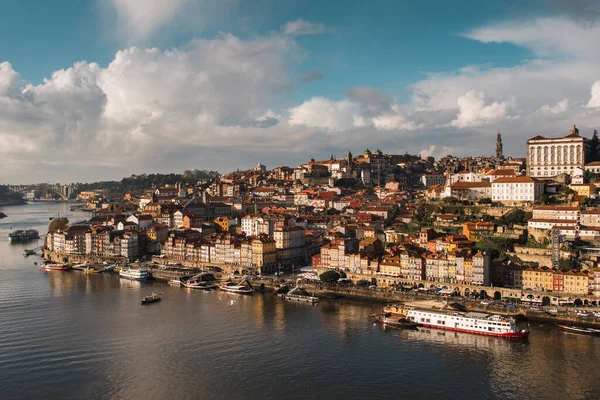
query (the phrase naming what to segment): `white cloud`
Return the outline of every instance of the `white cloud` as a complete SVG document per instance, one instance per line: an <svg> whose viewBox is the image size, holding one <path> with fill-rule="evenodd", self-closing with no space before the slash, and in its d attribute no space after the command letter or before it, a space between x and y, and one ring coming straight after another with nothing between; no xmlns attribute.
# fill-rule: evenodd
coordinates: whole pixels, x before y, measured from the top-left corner
<svg viewBox="0 0 600 400"><path fill-rule="evenodd" d="M596 44L596 40L600 35L600 25L584 23L562 16L557 16L505 22L504 23L481 27L464 34L465 37L485 43L509 43L528 48L534 51L537 55L545 57L555 57L559 55L600 60L600 50Z"/></svg>
<svg viewBox="0 0 600 400"><path fill-rule="evenodd" d="M328 31L327 27L321 23L314 23L301 19L296 20L287 22L282 28L283 34L288 35L294 36L307 35L312 35L323 34Z"/></svg>
<svg viewBox="0 0 600 400"><path fill-rule="evenodd" d="M587 104L587 107L593 107L591 108L600 107L600 81L595 81L591 87L590 93L591 95L590 99Z"/></svg>
<svg viewBox="0 0 600 400"><path fill-rule="evenodd" d="M484 125L488 123L507 118L510 105L510 101L499 102L495 101L486 105L484 93L479 91L472 90L457 98L457 103L459 111L456 119L451 122L451 124L460 128Z"/></svg>
<svg viewBox="0 0 600 400"><path fill-rule="evenodd" d="M240 154L267 144L276 148L287 137L281 134L281 128L273 129L280 121L267 111L291 84L287 71L288 56L295 51L295 44L284 37L274 36L244 41L230 35L224 35L212 40L195 40L180 48L166 51L133 47L116 53L114 60L105 69L94 63L80 62L67 69L57 71L40 85L19 87L17 74L8 63L2 63L0 71L0 134L5 163L28 159L33 162L83 166L102 165L127 171L179 165L186 165L205 156L216 158L218 153L215 149L240 146ZM0 172L0 181L30 172L25 162L16 170ZM188 157L177 157L184 152Z"/></svg>
<svg viewBox="0 0 600 400"><path fill-rule="evenodd" d="M356 104L346 100L338 101L334 101L321 97L315 97L306 101L300 105L289 110L290 115L289 119L289 123L293 125L304 125L309 127L320 128L343 131L355 128L357 123L360 125L364 125L364 119L359 115L359 110Z"/></svg>
<svg viewBox="0 0 600 400"><path fill-rule="evenodd" d="M12 66L9 62L2 62L0 65L0 96L15 95L15 92L18 92L18 85L19 75L14 70Z"/></svg>
<svg viewBox="0 0 600 400"><path fill-rule="evenodd" d="M536 111L540 112L556 114L563 113L569 110L569 100L566 98L557 103L553 106L547 104L542 106L541 108Z"/></svg>
<svg viewBox="0 0 600 400"><path fill-rule="evenodd" d="M371 127L381 130L416 129L416 124L408 120L402 113L399 105L393 104L391 98L368 87L357 87L346 91L347 99L336 101L321 97L314 97L289 110L290 115L289 123L293 125L304 125L309 127L326 129L332 131L345 131L356 128Z"/></svg>
<svg viewBox="0 0 600 400"><path fill-rule="evenodd" d="M172 22L179 13L183 10L185 6L193 2L199 3L199 0L109 0L116 11L122 33L128 36L134 41L147 38L161 28Z"/></svg>

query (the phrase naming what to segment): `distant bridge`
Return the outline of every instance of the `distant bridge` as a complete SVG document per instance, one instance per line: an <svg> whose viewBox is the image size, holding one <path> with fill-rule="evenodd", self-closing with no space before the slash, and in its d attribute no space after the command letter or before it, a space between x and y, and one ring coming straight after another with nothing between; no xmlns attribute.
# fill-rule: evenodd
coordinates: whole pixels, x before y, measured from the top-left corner
<svg viewBox="0 0 600 400"><path fill-rule="evenodd" d="M71 184L69 185L62 185L58 184L54 185L48 184L38 184L36 185L8 185L9 190L16 193L24 194L28 192L39 190L45 190L53 194L57 195L63 200L68 200L72 193L76 190L76 186Z"/></svg>

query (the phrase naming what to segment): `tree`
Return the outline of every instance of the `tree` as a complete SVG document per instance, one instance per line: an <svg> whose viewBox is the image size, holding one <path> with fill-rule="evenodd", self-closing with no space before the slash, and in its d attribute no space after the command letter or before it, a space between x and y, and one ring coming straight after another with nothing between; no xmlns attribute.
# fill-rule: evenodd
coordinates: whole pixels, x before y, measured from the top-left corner
<svg viewBox="0 0 600 400"><path fill-rule="evenodd" d="M371 284L371 282L367 280L362 279L357 282L357 286L363 288L369 287Z"/></svg>
<svg viewBox="0 0 600 400"><path fill-rule="evenodd" d="M327 283L331 284L335 283L341 278L341 274L338 272L333 270L329 270L324 272L319 276L319 277L321 281Z"/></svg>
<svg viewBox="0 0 600 400"><path fill-rule="evenodd" d="M545 205L549 204L549 200L550 200L548 195L547 194L543 194L540 198L539 201L541 205Z"/></svg>
<svg viewBox="0 0 600 400"><path fill-rule="evenodd" d="M68 218L63 217L59 217L61 218L53 218L51 222L50 223L48 230L50 231L54 231L61 230L67 227L69 222Z"/></svg>

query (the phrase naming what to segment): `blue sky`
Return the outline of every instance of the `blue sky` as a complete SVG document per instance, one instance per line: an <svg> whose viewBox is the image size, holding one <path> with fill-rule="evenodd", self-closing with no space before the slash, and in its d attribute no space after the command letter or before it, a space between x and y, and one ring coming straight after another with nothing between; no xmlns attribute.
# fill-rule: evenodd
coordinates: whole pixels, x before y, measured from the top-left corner
<svg viewBox="0 0 600 400"><path fill-rule="evenodd" d="M453 70L469 64L512 65L529 56L528 51L510 44L485 45L460 36L466 30L496 20L540 10L539 3L528 6L497 1L464 1L451 7L444 1L423 2L419 1L305 1L282 2L261 0L235 6L229 13L212 11L222 19L193 26L166 26L144 39L130 39L116 34L115 11L93 0L58 0L50 2L35 0L4 0L0 29L0 55L11 62L23 79L38 84L53 72L81 60L93 61L105 66L111 61L116 51L130 45L158 47L164 49L175 47L197 37L211 38L221 32L229 32L242 38L268 34L279 30L286 22L298 19L325 24L331 31L328 35L302 36L298 41L306 51L306 60L298 66L297 75L304 69L322 71L328 78L310 88L300 88L297 98L316 92L326 95L338 95L348 87L367 85L383 90L399 92L408 84L424 77L424 73Z"/></svg>
<svg viewBox="0 0 600 400"><path fill-rule="evenodd" d="M535 133L561 134L574 122L589 130L597 125L593 84L600 79L595 73L598 6L592 1L428 1L349 1L135 0L3 0L0 21L0 99L3 95L11 111L0 118L0 139L13 146L5 147L0 182L13 179L44 180L44 174L24 167L22 158L33 157L48 175L84 180L116 178L148 169L166 171L197 167L231 169L255 164L258 159L269 164L298 163L307 158L369 146L393 152L403 151L435 155L492 152L486 138L501 130L507 133L506 149L518 156L524 154L522 137ZM43 155L48 146L55 148L63 162L47 159ZM114 150L118 138L129 138L128 145ZM234 156L227 162L214 156L221 151ZM182 65L172 60L174 53L186 59ZM289 139L294 149L286 149L281 137ZM304 75L316 78L303 82Z"/></svg>

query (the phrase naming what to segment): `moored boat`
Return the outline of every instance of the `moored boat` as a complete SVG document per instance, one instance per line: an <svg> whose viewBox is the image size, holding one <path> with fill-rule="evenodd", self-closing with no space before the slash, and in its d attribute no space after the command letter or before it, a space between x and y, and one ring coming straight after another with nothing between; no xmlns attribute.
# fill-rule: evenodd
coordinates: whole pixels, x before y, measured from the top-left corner
<svg viewBox="0 0 600 400"><path fill-rule="evenodd" d="M216 280L213 274L206 272L202 272L202 273L195 275L188 279L180 281L180 283L183 287L194 289L209 290L217 288Z"/></svg>
<svg viewBox="0 0 600 400"><path fill-rule="evenodd" d="M527 338L530 332L526 329L522 329L518 327L514 318L508 316L496 315L491 315L486 313L474 312L466 312L446 311L415 309L407 309L406 315L406 319L419 325L424 327L483 335L497 337L512 339L518 339Z"/></svg>
<svg viewBox="0 0 600 400"><path fill-rule="evenodd" d="M170 285L179 286L182 284L182 281L178 279L172 279L174 280L169 280L168 282Z"/></svg>
<svg viewBox="0 0 600 400"><path fill-rule="evenodd" d="M110 264L112 265L108 265L100 269L99 272L105 273L103 272L109 272L115 269L116 264Z"/></svg>
<svg viewBox="0 0 600 400"><path fill-rule="evenodd" d="M119 275L121 278L133 280L145 280L150 278L150 274L147 270L143 269L133 269L130 267L126 267L128 268L123 268L119 271Z"/></svg>
<svg viewBox="0 0 600 400"><path fill-rule="evenodd" d="M162 299L162 295L159 293L157 293L153 292L152 294L148 296L144 296L141 301L141 304L149 304L151 303L160 301Z"/></svg>
<svg viewBox="0 0 600 400"><path fill-rule="evenodd" d="M388 312L389 313L376 314L372 315L374 321L383 325L387 326L391 326L404 329L417 329L418 324L407 319L403 317L398 316Z"/></svg>
<svg viewBox="0 0 600 400"><path fill-rule="evenodd" d="M9 241L13 243L23 242L32 240L39 239L39 231L32 229L26 230L16 230L8 235Z"/></svg>
<svg viewBox="0 0 600 400"><path fill-rule="evenodd" d="M385 306L384 306L382 311L384 314L388 313L395 317L405 318L407 310L406 309L403 305L399 304L389 304Z"/></svg>
<svg viewBox="0 0 600 400"><path fill-rule="evenodd" d="M281 294L282 299L289 301L306 302L306 303L315 304L319 301L318 297L311 295L305 290L300 286L300 279L297 279L297 285L293 289L286 293Z"/></svg>
<svg viewBox="0 0 600 400"><path fill-rule="evenodd" d="M71 268L68 264L58 263L43 263L41 267L42 269L50 271L53 270L70 270Z"/></svg>
<svg viewBox="0 0 600 400"><path fill-rule="evenodd" d="M581 334L588 335L593 335L600 336L600 329L589 328L555 323L555 325L561 329L562 330L568 332Z"/></svg>
<svg viewBox="0 0 600 400"><path fill-rule="evenodd" d="M235 284L231 282L227 282L220 285L219 289L226 292L240 294L248 294L248 295L253 293L253 289L252 288L242 284Z"/></svg>

